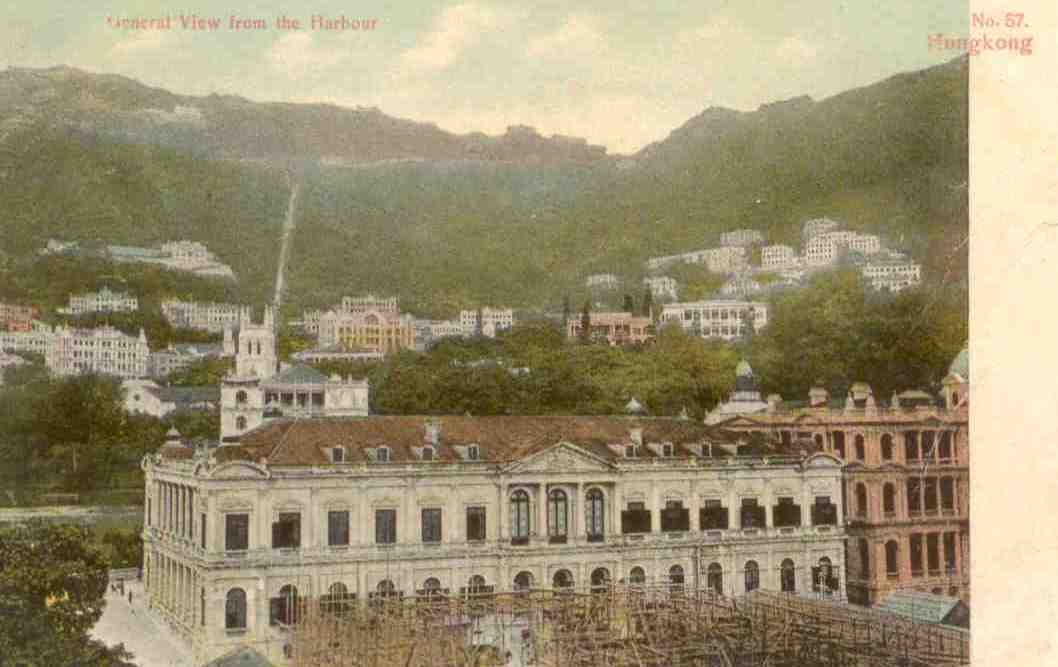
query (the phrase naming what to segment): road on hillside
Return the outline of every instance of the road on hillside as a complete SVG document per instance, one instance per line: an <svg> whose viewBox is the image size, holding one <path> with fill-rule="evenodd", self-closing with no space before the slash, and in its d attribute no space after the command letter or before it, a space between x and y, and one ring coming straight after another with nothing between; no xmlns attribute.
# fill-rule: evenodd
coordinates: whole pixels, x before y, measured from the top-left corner
<svg viewBox="0 0 1058 667"><path fill-rule="evenodd" d="M275 290L273 300L273 305L278 317L278 313L280 308L285 287L285 271L289 255L289 251L295 225L295 209L299 186L289 175L288 180L291 184L291 190L286 217L283 226L281 240L281 247L275 282Z"/></svg>

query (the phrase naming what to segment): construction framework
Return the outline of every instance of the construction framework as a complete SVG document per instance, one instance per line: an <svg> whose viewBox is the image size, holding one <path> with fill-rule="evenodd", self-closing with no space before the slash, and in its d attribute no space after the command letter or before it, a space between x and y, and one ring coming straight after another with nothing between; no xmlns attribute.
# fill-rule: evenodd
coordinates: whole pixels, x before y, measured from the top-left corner
<svg viewBox="0 0 1058 667"><path fill-rule="evenodd" d="M299 667L396 667L532 665L542 667L937 667L969 664L969 633L965 630L915 622L898 616L833 601L758 590L739 597L720 596L709 590L689 590L681 586L614 584L592 590L546 589L449 595L442 590L410 597L375 597L365 604L354 601L338 609L332 601L321 604L303 603L302 619L289 629L291 666Z"/></svg>

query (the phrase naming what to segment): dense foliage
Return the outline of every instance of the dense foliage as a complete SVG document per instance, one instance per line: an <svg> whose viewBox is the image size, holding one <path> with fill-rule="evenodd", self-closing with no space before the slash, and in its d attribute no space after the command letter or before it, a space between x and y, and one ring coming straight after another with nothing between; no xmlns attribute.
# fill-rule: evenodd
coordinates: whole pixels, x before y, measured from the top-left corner
<svg viewBox="0 0 1058 667"><path fill-rule="evenodd" d="M871 385L877 398L888 400L893 392L914 389L938 390L947 368L968 340L966 293L960 289L913 289L894 295L867 291L855 271L838 271L817 275L804 289L783 291L773 302L768 326L749 344L748 356L765 390L779 393L788 400L804 400L811 385L818 383L832 391L846 389L852 382L864 381Z"/></svg>
<svg viewBox="0 0 1058 667"><path fill-rule="evenodd" d="M131 667L131 656L122 645L107 647L89 637L88 632L101 616L108 579L108 565L101 552L90 546L86 529L65 525L34 525L0 528L0 664L32 667Z"/></svg>
<svg viewBox="0 0 1058 667"><path fill-rule="evenodd" d="M136 490L142 498L142 480L138 464L143 455L156 450L169 427L175 426L189 439L216 437L219 422L216 414L175 415L162 420L146 415L131 415L124 412L122 387L116 379L90 374L58 378L49 377L39 365L31 364L5 375L5 385L0 388L0 430L5 436L0 442L0 456L7 463L0 468L0 485L21 499L45 490L92 494L117 488Z"/></svg>

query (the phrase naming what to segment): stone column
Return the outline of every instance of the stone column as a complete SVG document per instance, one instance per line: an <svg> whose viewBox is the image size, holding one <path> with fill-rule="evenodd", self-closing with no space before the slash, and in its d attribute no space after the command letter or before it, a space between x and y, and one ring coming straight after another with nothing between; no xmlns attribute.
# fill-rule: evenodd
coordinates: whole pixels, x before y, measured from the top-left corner
<svg viewBox="0 0 1058 667"><path fill-rule="evenodd" d="M547 520L548 516L548 511L547 485L542 482L537 485L537 519L536 534L541 538L547 540L549 533L549 529Z"/></svg>
<svg viewBox="0 0 1058 667"><path fill-rule="evenodd" d="M501 541L506 541L510 538L509 496L509 484L505 481L500 482L498 496L498 539Z"/></svg>
<svg viewBox="0 0 1058 667"><path fill-rule="evenodd" d="M692 481L690 485L689 504L689 512L690 530L693 532L698 532L701 530L700 525L700 516L701 502L699 492L696 484Z"/></svg>
<svg viewBox="0 0 1058 667"><path fill-rule="evenodd" d="M652 482L650 492L651 531L654 534L659 534L661 531L661 499L656 482Z"/></svg>

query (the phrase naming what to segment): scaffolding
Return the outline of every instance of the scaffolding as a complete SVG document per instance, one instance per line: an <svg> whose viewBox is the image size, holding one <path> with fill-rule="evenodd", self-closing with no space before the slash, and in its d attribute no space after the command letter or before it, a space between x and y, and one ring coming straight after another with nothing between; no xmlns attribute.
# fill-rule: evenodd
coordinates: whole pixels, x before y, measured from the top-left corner
<svg viewBox="0 0 1058 667"><path fill-rule="evenodd" d="M613 584L584 590L542 589L450 595L441 590L408 597L375 597L366 604L353 602L339 609L307 604L303 619L290 629L290 664L295 667L429 667L435 665L470 667L516 666L561 667L939 667L969 664L969 632L959 629L925 623L838 602L759 590L737 597L721 596L710 590L689 590L681 586Z"/></svg>

